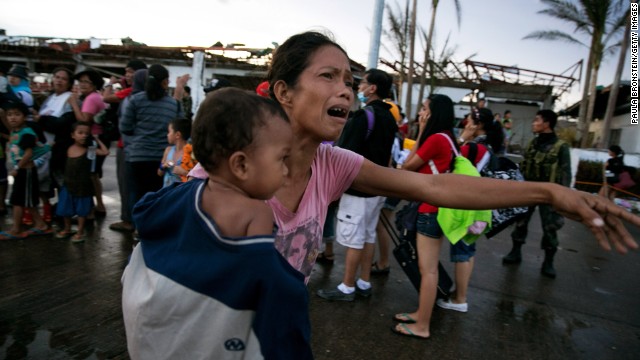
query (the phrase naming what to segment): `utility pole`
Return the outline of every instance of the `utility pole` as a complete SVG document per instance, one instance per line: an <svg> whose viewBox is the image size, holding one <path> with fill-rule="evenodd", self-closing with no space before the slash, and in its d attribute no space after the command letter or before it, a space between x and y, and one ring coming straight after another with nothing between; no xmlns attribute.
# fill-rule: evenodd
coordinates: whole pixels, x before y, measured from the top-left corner
<svg viewBox="0 0 640 360"><path fill-rule="evenodd" d="M416 26L417 0L413 0L413 7L411 16L410 35L409 63L407 79L407 85L405 104L405 112L409 118L413 118L412 113L412 92L414 72L414 58L415 40Z"/></svg>
<svg viewBox="0 0 640 360"><path fill-rule="evenodd" d="M384 7L385 0L376 0L374 8L373 20L371 36L370 41L370 45L367 68L372 69L377 68L379 55L380 41L382 31L382 27Z"/></svg>

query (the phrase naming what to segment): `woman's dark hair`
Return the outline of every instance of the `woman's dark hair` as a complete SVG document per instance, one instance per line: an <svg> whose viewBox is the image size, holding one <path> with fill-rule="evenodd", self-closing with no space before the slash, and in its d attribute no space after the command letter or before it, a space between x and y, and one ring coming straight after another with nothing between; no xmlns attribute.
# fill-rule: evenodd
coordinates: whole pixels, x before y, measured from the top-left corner
<svg viewBox="0 0 640 360"><path fill-rule="evenodd" d="M54 69L51 74L53 74L55 76L56 73L61 71L66 73L68 78L68 88L65 90L69 91L72 89L74 81L73 83L74 76L73 73L70 69L63 67L58 67Z"/></svg>
<svg viewBox="0 0 640 360"><path fill-rule="evenodd" d="M624 152L620 146L618 145L611 145L608 150L614 153L616 157L620 157L623 158L624 156Z"/></svg>
<svg viewBox="0 0 640 360"><path fill-rule="evenodd" d="M147 79L145 85L145 91L149 100L154 101L158 100L162 98L166 95L166 90L162 87L162 82L169 77L169 73L167 69L163 66L159 64L154 64L149 67L147 75Z"/></svg>
<svg viewBox="0 0 640 360"><path fill-rule="evenodd" d="M77 121L71 124L71 130L72 134L79 126L86 126L90 128L91 128L91 124L89 122Z"/></svg>
<svg viewBox="0 0 640 360"><path fill-rule="evenodd" d="M491 146L492 150L499 153L504 145L504 133L501 124L495 120L492 111L487 108L481 108L479 109L474 109L473 116L473 120L476 125L481 125L486 134L486 143Z"/></svg>
<svg viewBox="0 0 640 360"><path fill-rule="evenodd" d="M434 94L427 97L430 101L429 106L431 114L421 136L418 140L418 146L421 146L426 140L431 135L442 132L446 133L451 139L455 147L459 149L457 144L453 137L453 129L455 116L454 115L454 109L452 100L448 96L439 94Z"/></svg>
<svg viewBox="0 0 640 360"><path fill-rule="evenodd" d="M195 156L199 161L204 169L211 171L215 169L234 152L247 148L252 144L258 128L267 125L267 119L278 117L289 123L287 115L277 102L251 92L231 87L228 87L209 93L199 108L193 124L192 135L192 143Z"/></svg>
<svg viewBox="0 0 640 360"><path fill-rule="evenodd" d="M182 137L185 141L189 139L191 135L191 132L192 124L191 120L184 118L176 118L170 122L170 126L173 128L174 132L180 132L180 133Z"/></svg>
<svg viewBox="0 0 640 360"><path fill-rule="evenodd" d="M289 38L281 45L276 50L273 56L272 63L267 75L267 79L270 85L269 90L270 95L274 100L276 99L273 87L277 81L282 80L288 85L294 87L301 73L308 67L310 58L320 47L329 45L337 48L341 51L349 58L345 50L327 35L317 32L310 31L295 35Z"/></svg>

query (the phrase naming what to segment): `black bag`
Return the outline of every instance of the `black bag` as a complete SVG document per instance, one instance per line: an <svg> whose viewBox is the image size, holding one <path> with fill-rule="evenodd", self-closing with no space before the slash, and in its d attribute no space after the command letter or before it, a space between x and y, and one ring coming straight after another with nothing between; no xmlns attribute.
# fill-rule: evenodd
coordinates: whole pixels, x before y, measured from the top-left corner
<svg viewBox="0 0 640 360"><path fill-rule="evenodd" d="M380 220L395 245L393 252L394 256L416 290L420 291L421 276L418 264L418 256L416 248L415 224L414 222L413 241L408 240L406 237L401 238L397 230L385 215L381 212ZM453 286L453 282L445 269L439 261L438 266L438 279L437 298L445 299L449 297L451 287ZM415 206L415 213L417 218L417 206Z"/></svg>
<svg viewBox="0 0 640 360"><path fill-rule="evenodd" d="M492 228L484 235L488 238L491 238L512 224L526 216L529 211L529 207L515 207L511 208L492 209ZM497 165L495 169L481 172L482 177L489 177L502 180L524 181L524 177L520 171L518 165L509 159L504 157L499 157L497 160Z"/></svg>
<svg viewBox="0 0 640 360"><path fill-rule="evenodd" d="M481 169L480 174L483 177L505 180L524 181L524 177L520 171L518 165L506 157L497 157L490 151L491 157L488 165ZM513 223L527 215L529 207L515 207L513 208L492 209L492 220L491 229L485 233L486 238L490 238L496 235ZM477 149L478 145L474 142L469 142L469 159L476 159ZM470 161L475 165L474 160Z"/></svg>
<svg viewBox="0 0 640 360"><path fill-rule="evenodd" d="M402 239L409 241L415 244L417 231L416 226L418 212L418 208L421 202L414 201L410 201L401 209L396 213L395 226L399 233L402 234Z"/></svg>

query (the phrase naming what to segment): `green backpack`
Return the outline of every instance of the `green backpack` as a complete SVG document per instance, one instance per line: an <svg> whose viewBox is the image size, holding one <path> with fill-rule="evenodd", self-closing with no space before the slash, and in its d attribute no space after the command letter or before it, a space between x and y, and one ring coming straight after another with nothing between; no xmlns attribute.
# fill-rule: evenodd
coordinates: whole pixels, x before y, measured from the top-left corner
<svg viewBox="0 0 640 360"><path fill-rule="evenodd" d="M445 235L453 245L462 240L467 244L472 244L482 235L491 229L492 210L469 210L455 209L440 207L438 211L437 220ZM448 140L455 155L452 173L469 176L481 177L475 166L466 158L459 153L455 147L449 136L443 133L437 133L443 136ZM438 174L436 170L433 174ZM434 165L431 169L435 169Z"/></svg>

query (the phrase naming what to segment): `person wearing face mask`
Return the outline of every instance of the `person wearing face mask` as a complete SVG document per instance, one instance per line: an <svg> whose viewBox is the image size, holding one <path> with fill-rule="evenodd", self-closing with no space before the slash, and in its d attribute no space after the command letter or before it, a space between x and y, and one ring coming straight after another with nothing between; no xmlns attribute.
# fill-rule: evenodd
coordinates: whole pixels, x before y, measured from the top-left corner
<svg viewBox="0 0 640 360"><path fill-rule="evenodd" d="M347 248L345 270L343 281L336 288L318 291L316 295L328 300L353 301L356 294L365 297L371 296L370 271L375 250L376 230L379 216L385 197L376 196L349 188L341 198L337 215L336 241ZM388 166L390 162L391 149L398 129L389 104L383 101L389 94L392 82L391 76L381 70L371 69L366 71L364 77L359 84L357 97L367 107L356 112L347 122L336 146L350 150L381 166ZM360 278L356 281L357 268L360 268Z"/></svg>

